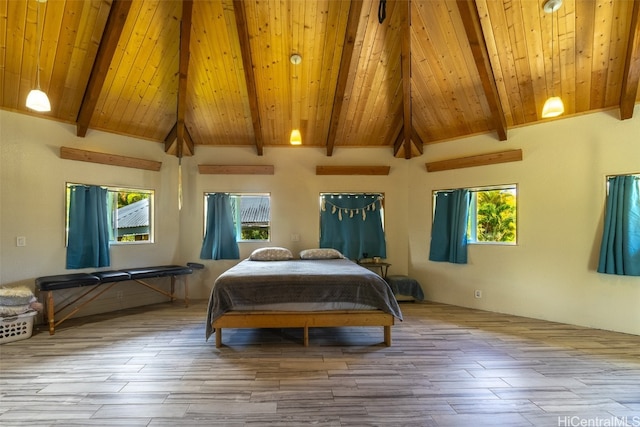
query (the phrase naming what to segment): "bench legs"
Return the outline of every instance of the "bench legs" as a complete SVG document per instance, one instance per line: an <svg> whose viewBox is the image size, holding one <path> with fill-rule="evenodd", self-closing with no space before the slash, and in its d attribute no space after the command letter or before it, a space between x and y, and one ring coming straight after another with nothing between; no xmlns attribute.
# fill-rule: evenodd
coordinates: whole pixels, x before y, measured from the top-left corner
<svg viewBox="0 0 640 427"><path fill-rule="evenodd" d="M55 335L55 327L59 325L92 301L97 298L119 282L113 282L105 286L96 285L60 308L59 307L58 312L62 311L89 295L100 289L100 291L89 299L83 302L77 306L61 319L56 322L55 318L56 312L54 302L53 291L47 291L46 295L47 319L50 335ZM146 287L170 298L172 302L176 299L175 290L175 284L176 276L171 276L171 293L138 279L130 279ZM188 307L188 282L185 276L184 283L184 299L185 307Z"/></svg>

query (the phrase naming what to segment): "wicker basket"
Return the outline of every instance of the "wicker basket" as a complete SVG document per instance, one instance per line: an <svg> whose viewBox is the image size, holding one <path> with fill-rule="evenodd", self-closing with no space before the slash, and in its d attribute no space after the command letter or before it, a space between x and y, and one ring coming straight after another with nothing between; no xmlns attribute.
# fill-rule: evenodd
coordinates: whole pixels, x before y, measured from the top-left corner
<svg viewBox="0 0 640 427"><path fill-rule="evenodd" d="M0 344L26 339L31 337L33 328L34 318L37 313L36 311L31 311L11 317L0 318Z"/></svg>

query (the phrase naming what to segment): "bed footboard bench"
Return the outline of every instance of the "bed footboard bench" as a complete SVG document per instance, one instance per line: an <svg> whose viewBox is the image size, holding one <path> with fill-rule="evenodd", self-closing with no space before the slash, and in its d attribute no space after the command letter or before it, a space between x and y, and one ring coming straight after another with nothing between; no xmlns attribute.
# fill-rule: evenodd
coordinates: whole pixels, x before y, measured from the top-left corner
<svg viewBox="0 0 640 427"><path fill-rule="evenodd" d="M75 273L40 277L35 280L36 287L44 296L50 335L54 335L55 328L107 291L120 282L134 281L156 292L168 297L173 301L177 298L175 290L175 282L177 276L192 274L194 268L199 268L198 264L185 266L171 265L104 271L99 271L91 273ZM87 290L61 307L56 308L54 304L53 292L57 290L75 288L78 287L89 287ZM171 283L169 292L142 279L156 278L171 277ZM184 304L188 307L188 283L185 276L184 285ZM56 321L56 315L75 304L80 303L62 317Z"/></svg>

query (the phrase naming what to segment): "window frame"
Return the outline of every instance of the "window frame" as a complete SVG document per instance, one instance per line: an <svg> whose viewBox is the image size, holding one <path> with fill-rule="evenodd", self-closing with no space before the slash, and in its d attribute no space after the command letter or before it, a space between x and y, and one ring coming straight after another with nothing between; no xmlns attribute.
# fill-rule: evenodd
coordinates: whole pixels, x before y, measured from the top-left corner
<svg viewBox="0 0 640 427"><path fill-rule="evenodd" d="M237 221L240 211L237 211L234 219L234 225L236 232L236 243L267 243L272 241L272 227L271 204L271 193L267 192L224 192L231 197L245 197L258 196L267 197L269 201L268 224L268 239L247 239L249 240L242 239L242 222ZM206 198L208 194L220 193L222 192L210 191L206 191L203 195L203 238L206 234L206 229L207 207Z"/></svg>
<svg viewBox="0 0 640 427"><path fill-rule="evenodd" d="M109 197L113 197L114 193L119 193L123 192L130 193L137 193L148 194L149 204L149 219L149 240L121 241L117 240L117 204L112 206L115 209L108 213L111 222L110 236L114 236L113 241L110 237L109 246L117 246L142 245L155 243L155 189L134 188L124 186L98 185L107 190ZM76 185L97 185L91 184L72 182L65 182L65 248L68 244L69 219L70 187Z"/></svg>
<svg viewBox="0 0 640 427"><path fill-rule="evenodd" d="M469 191L471 195L471 202L469 208L469 218L466 232L467 236L467 245L489 245L514 246L518 246L518 236L519 200L518 202L519 187L517 183L487 185L468 187L461 187L461 189L465 189ZM515 239L513 242L499 241L477 241L477 194L481 192L495 191L497 190L515 190L514 196L516 201L515 212L516 219L515 222ZM454 191L450 189L440 189L432 191L432 224L435 211L435 204L436 196L437 192Z"/></svg>

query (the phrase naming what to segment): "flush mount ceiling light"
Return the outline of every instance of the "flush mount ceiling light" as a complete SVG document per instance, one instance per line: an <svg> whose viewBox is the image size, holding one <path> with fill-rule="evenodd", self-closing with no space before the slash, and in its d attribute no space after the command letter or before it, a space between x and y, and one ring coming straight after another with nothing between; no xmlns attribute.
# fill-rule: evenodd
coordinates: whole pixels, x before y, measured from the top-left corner
<svg viewBox="0 0 640 427"><path fill-rule="evenodd" d="M45 3L47 0L37 0L37 23L38 45L36 63L36 89L31 90L28 95L26 101L26 107L38 112L46 112L51 111L51 106L48 98L45 92L40 89L40 60L42 39L40 17L40 3Z"/></svg>
<svg viewBox="0 0 640 427"><path fill-rule="evenodd" d="M562 99L558 96L551 96L546 100L542 110L542 118L547 118L556 117L564 113L564 107ZM552 14L560 8L562 4L562 0L547 0L543 6L543 10L547 13ZM552 92L555 92L555 80L554 65L555 61L554 54L554 21L552 15L551 45L552 56Z"/></svg>
<svg viewBox="0 0 640 427"><path fill-rule="evenodd" d="M302 145L302 140L301 133L299 129L299 112L300 108L299 83L297 74L294 70L293 75L293 82L292 117L293 129L291 132L289 141L291 145ZM290 56L290 61L293 65L295 70L302 60L301 55L295 53Z"/></svg>

